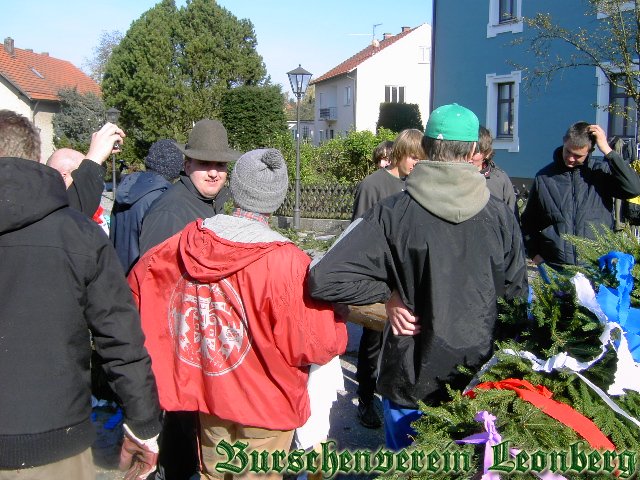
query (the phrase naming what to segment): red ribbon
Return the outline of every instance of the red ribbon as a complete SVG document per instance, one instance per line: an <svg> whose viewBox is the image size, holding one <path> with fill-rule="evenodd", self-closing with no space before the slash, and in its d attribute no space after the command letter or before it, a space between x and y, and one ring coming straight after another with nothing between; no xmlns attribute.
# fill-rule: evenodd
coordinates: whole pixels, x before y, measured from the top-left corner
<svg viewBox="0 0 640 480"><path fill-rule="evenodd" d="M592 449L600 449L615 450L615 446L600 430L595 423L566 404L551 400L552 392L542 385L534 386L529 381L511 378L495 382L486 382L479 384L474 388L487 390L492 389L509 390L513 391L523 400L529 402L554 419L571 428L587 441ZM474 399L475 392L470 391L465 394Z"/></svg>

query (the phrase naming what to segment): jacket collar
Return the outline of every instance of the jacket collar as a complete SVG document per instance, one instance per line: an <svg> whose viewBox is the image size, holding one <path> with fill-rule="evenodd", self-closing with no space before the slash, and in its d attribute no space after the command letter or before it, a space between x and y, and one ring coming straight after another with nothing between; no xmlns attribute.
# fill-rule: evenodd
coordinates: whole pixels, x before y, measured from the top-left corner
<svg viewBox="0 0 640 480"><path fill-rule="evenodd" d="M411 196L415 200L424 208L435 215L453 223L460 223L476 215L486 206L490 195L484 176L479 174L476 166L465 162L446 162L425 160L417 163L407 180L407 190Z"/></svg>

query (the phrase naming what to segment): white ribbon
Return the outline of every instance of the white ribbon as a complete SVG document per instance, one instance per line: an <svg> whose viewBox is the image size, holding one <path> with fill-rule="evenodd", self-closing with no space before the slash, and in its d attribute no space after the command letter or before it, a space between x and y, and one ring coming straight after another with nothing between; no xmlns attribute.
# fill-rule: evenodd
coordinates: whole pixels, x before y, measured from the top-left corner
<svg viewBox="0 0 640 480"><path fill-rule="evenodd" d="M640 366L633 359L621 326L617 323L609 320L598 303L590 283L582 273L577 273L572 280L575 287L578 303L593 312L604 326L604 330L600 337L601 345L601 351L598 356L588 362L581 362L564 352L558 354L545 360L540 359L530 352L505 349L500 352L529 360L534 371L543 371L550 374L553 370L562 371L569 371L574 373L602 399L612 410L630 421L640 428L640 421L625 412L601 389L590 381L579 372L587 369L603 358L610 344L617 353L617 366L614 376L614 380L608 389L609 395L621 395L625 393L625 389L640 392ZM479 378L500 361L495 354L480 370L464 391L466 392L474 388L479 382ZM617 348L615 341L619 342Z"/></svg>

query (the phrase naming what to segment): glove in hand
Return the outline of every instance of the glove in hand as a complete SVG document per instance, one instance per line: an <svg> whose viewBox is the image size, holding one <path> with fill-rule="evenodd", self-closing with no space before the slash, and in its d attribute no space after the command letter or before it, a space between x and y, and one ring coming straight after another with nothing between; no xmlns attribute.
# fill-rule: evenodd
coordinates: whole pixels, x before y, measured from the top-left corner
<svg viewBox="0 0 640 480"><path fill-rule="evenodd" d="M119 467L121 471L126 471L124 478L126 480L144 480L154 471L157 463L158 457L157 437L145 441L137 438L125 424L125 434L120 456L120 460Z"/></svg>

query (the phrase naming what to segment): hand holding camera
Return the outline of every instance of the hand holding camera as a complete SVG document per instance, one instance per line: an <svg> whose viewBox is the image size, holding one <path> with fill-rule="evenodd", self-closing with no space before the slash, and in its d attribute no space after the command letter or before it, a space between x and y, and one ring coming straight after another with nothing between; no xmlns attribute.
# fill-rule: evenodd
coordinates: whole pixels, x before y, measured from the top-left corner
<svg viewBox="0 0 640 480"><path fill-rule="evenodd" d="M97 163L101 164L108 158L110 154L120 152L125 135L124 131L114 124L107 123L98 131L93 133L92 136L89 151L85 157Z"/></svg>

